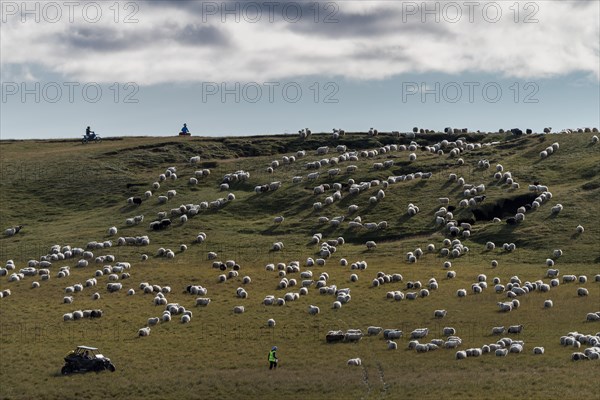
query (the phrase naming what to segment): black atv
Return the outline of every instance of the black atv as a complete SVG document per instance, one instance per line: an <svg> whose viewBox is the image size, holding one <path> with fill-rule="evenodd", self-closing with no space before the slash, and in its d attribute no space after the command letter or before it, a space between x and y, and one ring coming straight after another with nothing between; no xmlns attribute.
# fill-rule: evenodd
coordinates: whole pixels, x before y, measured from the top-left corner
<svg viewBox="0 0 600 400"><path fill-rule="evenodd" d="M116 370L115 365L110 360L99 353L97 348L85 346L78 346L75 350L70 352L64 359L65 363L61 370L62 375L66 375L75 372L85 372L92 371L99 372L107 369L112 372Z"/></svg>

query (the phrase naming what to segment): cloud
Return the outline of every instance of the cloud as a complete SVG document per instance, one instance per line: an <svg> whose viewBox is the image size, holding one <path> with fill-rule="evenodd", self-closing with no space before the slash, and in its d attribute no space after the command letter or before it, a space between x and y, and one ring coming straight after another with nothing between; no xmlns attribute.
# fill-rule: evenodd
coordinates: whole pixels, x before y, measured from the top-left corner
<svg viewBox="0 0 600 400"><path fill-rule="evenodd" d="M517 15L512 2L482 2L474 9L468 9L463 2L427 2L423 9L423 2L353 1L315 3L286 1L271 9L267 2L206 2L194 1L172 2L160 1L138 2L137 24L115 23L109 2L104 4L104 18L94 24L77 17L73 23L66 20L55 23L22 23L17 14L2 24L1 65L23 70L36 66L35 70L61 75L70 80L109 82L133 81L141 85L181 82L266 81L293 79L300 76L335 77L359 80L380 80L406 73L438 72L452 74L486 73L507 77L538 79L583 72L599 81L600 46L598 42L600 2L566 2L546 1L519 3ZM256 9L263 13L257 21Z"/></svg>
<svg viewBox="0 0 600 400"><path fill-rule="evenodd" d="M178 42L184 44L196 46L221 46L225 47L228 45L229 41L226 35L216 27L212 26L200 26L196 24L189 24L174 35L174 39Z"/></svg>

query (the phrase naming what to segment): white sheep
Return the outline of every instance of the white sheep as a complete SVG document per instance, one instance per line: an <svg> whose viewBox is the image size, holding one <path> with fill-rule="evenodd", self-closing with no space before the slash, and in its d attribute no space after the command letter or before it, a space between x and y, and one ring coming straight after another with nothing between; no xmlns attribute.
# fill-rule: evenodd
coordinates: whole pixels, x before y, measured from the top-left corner
<svg viewBox="0 0 600 400"><path fill-rule="evenodd" d="M196 306L206 306L210 304L211 300L210 298L196 298ZM204 293L206 293L206 291L201 292Z"/></svg>
<svg viewBox="0 0 600 400"><path fill-rule="evenodd" d="M509 354L509 349L504 348L500 348L495 350L495 355L501 357L507 356L508 352Z"/></svg>
<svg viewBox="0 0 600 400"><path fill-rule="evenodd" d="M151 329L150 327L145 327L138 330L138 336L142 337L143 336L149 336Z"/></svg>
<svg viewBox="0 0 600 400"><path fill-rule="evenodd" d="M362 362L360 358L352 358L354 359L350 359L347 361L347 365L352 366L361 366Z"/></svg>
<svg viewBox="0 0 600 400"><path fill-rule="evenodd" d="M383 331L383 328L374 326L369 326L367 329L367 334L370 336L376 336Z"/></svg>
<svg viewBox="0 0 600 400"><path fill-rule="evenodd" d="M420 328L413 330L411 333L410 339L420 339L426 337L428 334L428 328Z"/></svg>
<svg viewBox="0 0 600 400"><path fill-rule="evenodd" d="M586 316L586 321L590 322L595 321L600 321L600 312L595 312L597 313L588 313Z"/></svg>
<svg viewBox="0 0 600 400"><path fill-rule="evenodd" d="M512 325L514 326L509 326L507 333L511 333L520 334L524 328L523 325Z"/></svg>
<svg viewBox="0 0 600 400"><path fill-rule="evenodd" d="M319 307L313 305L309 305L308 309L308 313L311 315L315 315L319 313L320 313L320 311Z"/></svg>
<svg viewBox="0 0 600 400"><path fill-rule="evenodd" d="M492 335L500 335L504 333L505 332L505 328L504 326L500 326L498 327L493 327L492 330Z"/></svg>
<svg viewBox="0 0 600 400"><path fill-rule="evenodd" d="M454 336L456 333L456 329L452 327L444 327L442 332L444 336Z"/></svg>
<svg viewBox="0 0 600 400"><path fill-rule="evenodd" d="M243 306L235 306L233 310L235 314L240 314L245 312L245 307Z"/></svg>
<svg viewBox="0 0 600 400"><path fill-rule="evenodd" d="M509 348L509 352L512 353L521 353L523 350L523 345L522 345L519 343L512 343Z"/></svg>

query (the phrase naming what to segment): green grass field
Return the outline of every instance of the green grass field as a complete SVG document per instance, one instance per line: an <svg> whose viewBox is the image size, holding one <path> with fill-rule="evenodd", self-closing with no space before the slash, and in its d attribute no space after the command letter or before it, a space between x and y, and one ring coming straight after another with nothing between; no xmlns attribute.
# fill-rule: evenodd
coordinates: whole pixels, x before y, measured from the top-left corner
<svg viewBox="0 0 600 400"><path fill-rule="evenodd" d="M408 139L352 133L338 140L322 133L303 141L295 136L132 138L114 138L86 146L76 141L0 141L0 228L25 225L16 236L0 238L0 260L15 260L16 272L47 253L54 244L85 248L87 242L112 240L113 247L93 251L95 256L111 254L132 266L120 292L107 292L108 276L98 277L98 285L73 294L74 304L63 304L64 287L85 282L107 263L75 268L78 258L52 262L50 280L28 277L16 283L0 276L0 290L10 289L13 294L0 300L0 399L208 399L241 398L317 399L344 396L351 399L407 398L434 399L492 399L515 398L546 399L597 398L600 361L570 361L574 348L561 347L559 337L573 331L592 335L600 331L600 322L586 322L586 313L600 311L600 283L593 280L600 271L600 144L592 145L591 133L577 134L512 136L464 134L468 143L499 143L461 153L465 165L459 166L455 157L416 150L417 160L409 163L409 151L397 151L340 163L341 175L328 178L326 165L317 181L307 182L305 162L338 156L334 146L345 143L349 151L377 149L388 144L410 144ZM483 220L473 225L471 237L462 241L471 251L456 259L438 254L449 231L435 225L438 197L448 197L454 206L463 198L462 187L447 178L451 172L463 177L468 184L486 184L486 205L528 193L528 185L535 181L548 186L554 197L515 226ZM503 335L525 341L524 353L455 360L455 350L440 349L423 354L407 349L411 330L429 327L429 336L420 342L442 337L442 327L453 326L463 341L461 350L497 342L500 337L491 335L492 326L521 324L525 327L521 335ZM324 270L329 274L328 285L351 288L352 300L337 311L331 308L335 298L311 287L307 295L283 306L266 306L261 303L266 294L282 298L286 292L298 292L300 285L280 290L278 273L265 271L266 264L299 260L302 270L313 270L315 281ZM561 284L546 293L534 292L519 297L520 308L502 314L495 303L509 299L493 290L492 277L499 277L504 285L516 274L523 282L543 279L554 248L564 251L555 266L562 274L586 275L589 282ZM352 196L344 186L341 199L317 212L312 205L334 192L314 196L312 187L325 183L378 180L419 171L433 173L432 178L393 183L385 191L386 197L375 205L368 202L382 186ZM60 375L65 354L77 345L96 346L116 364L117 372ZM160 317L165 307L153 305L154 295L139 291L141 281L173 288L166 298L193 311L191 323L181 324L178 317L153 327L149 337L136 336L150 317ZM325 335L331 329L366 328L371 325L404 330L396 351L389 350L381 334L355 343L326 344ZM233 192L236 198L219 209L203 210L183 225L177 218L167 230L153 231L148 228L159 212L224 197ZM386 298L387 291L406 290L406 282L418 280L426 284L433 276L440 284L428 297L397 302ZM323 266L305 267L307 257L318 258L319 247L308 242L319 231L325 240L342 237L346 240ZM242 267L239 276L220 284L207 254L216 251L219 261L234 260ZM129 196L142 196L169 166L177 167L178 180L168 180L139 206L126 204ZM364 222L388 221L388 229L373 231L348 229L348 222L359 214ZM104 310L103 318L63 322L63 313L97 308ZM206 307L195 307L195 296L184 291L189 284L206 286L211 303ZM249 171L250 180L219 190L224 175L239 170ZM378 271L403 274L404 282L371 287ZM492 178L499 162L521 187L514 190ZM270 162L304 149L307 156L267 173ZM150 236L150 246L116 246L118 236ZM458 135L419 135L415 140L420 146L458 139ZM276 371L268 371L267 352L277 344L280 364ZM481 272L487 275L489 288L475 295L470 288ZM351 262L366 260L369 268L357 272L339 264L341 257ZM281 180L282 186L278 191L256 194L253 187ZM212 173L193 186L187 182L196 169L209 168ZM340 227L319 223L318 217L347 216ZM407 262L405 254L419 247L426 252L414 265ZM561 149L542 161L538 153L556 141ZM166 204L158 204L157 197L174 188L178 194ZM446 280L445 260L450 260L458 277ZM160 247L173 249L176 258L155 257ZM144 214L144 223L128 227L124 219ZM372 163L394 160L392 168L375 171ZM411 218L406 214L409 202L419 206L420 212ZM471 217L469 208L454 211L455 219ZM306 310L310 304L320 306L321 313L312 317ZM362 367L346 366L347 359L361 357ZM433 318L434 309L447 309L448 315L442 319ZM57 278L61 266L71 266L69 277ZM249 295L245 300L236 297L236 288L245 287ZM565 210L553 217L550 208L560 202ZM515 252L503 252L502 243L516 243ZM330 146L327 156L316 156L318 146ZM270 251L273 242L284 242L283 252ZM489 159L491 169L476 168L480 159ZM374 239L378 248L368 252L364 242ZM533 346L545 346L545 355L533 355ZM587 287L590 296L577 297L578 287ZM206 232L206 242L194 243L198 232ZM465 299L455 296L460 287L469 290ZM200 154L201 163L191 166L189 158ZM347 215L350 204L359 205L358 213ZM233 314L236 305L245 305L246 313ZM485 251L486 241L494 241L496 250ZM111 225L119 229L117 236L107 236ZM554 308L543 309L546 298L554 301ZM359 169L351 174L343 172L352 163ZM285 216L283 224L274 225L274 216ZM292 176L304 176L302 183L292 184ZM266 327L268 318L277 320L274 328ZM433 254L425 250L430 242L437 248ZM351 273L359 274L358 282L349 282ZM579 223L585 227L584 234L575 234ZM252 277L251 284L241 284L245 275ZM302 281L298 272L286 276ZM137 290L135 296L126 296L129 288ZM91 300L94 292L100 293L100 300ZM32 288L34 279L42 286ZM489 264L498 259L497 269Z"/></svg>

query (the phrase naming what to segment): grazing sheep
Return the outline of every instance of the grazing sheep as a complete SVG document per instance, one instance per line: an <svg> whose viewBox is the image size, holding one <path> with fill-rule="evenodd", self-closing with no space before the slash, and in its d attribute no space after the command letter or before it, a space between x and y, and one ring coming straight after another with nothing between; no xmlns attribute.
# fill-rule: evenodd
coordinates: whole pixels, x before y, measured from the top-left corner
<svg viewBox="0 0 600 400"><path fill-rule="evenodd" d="M492 335L500 335L504 333L505 331L505 327L503 326L499 326L501 327L493 327L492 330Z"/></svg>
<svg viewBox="0 0 600 400"><path fill-rule="evenodd" d="M455 328L449 327L444 327L443 330L443 335L446 336L452 336L456 334L456 332Z"/></svg>
<svg viewBox="0 0 600 400"><path fill-rule="evenodd" d="M521 353L523 350L523 345L522 345L518 343L513 343L510 345L509 352L512 353Z"/></svg>
<svg viewBox="0 0 600 400"><path fill-rule="evenodd" d="M434 313L434 317L437 318L442 318L446 316L447 315L447 311L445 310L435 310Z"/></svg>
<svg viewBox="0 0 600 400"><path fill-rule="evenodd" d="M9 236L13 236L16 234L22 229L23 225L17 225L19 226L14 226L6 229L4 232L5 235L11 237Z"/></svg>
<svg viewBox="0 0 600 400"><path fill-rule="evenodd" d="M308 309L308 313L311 315L316 315L316 314L320 313L320 311L319 307L311 305L309 305Z"/></svg>
<svg viewBox="0 0 600 400"><path fill-rule="evenodd" d="M360 358L352 358L354 359L350 359L347 361L347 365L352 366L361 366L362 362Z"/></svg>
<svg viewBox="0 0 600 400"><path fill-rule="evenodd" d="M356 342L361 340L363 336L362 330L358 329L349 329L344 335L344 341L349 342Z"/></svg>
<svg viewBox="0 0 600 400"><path fill-rule="evenodd" d="M578 288L577 293L578 296L583 297L587 296L589 295L589 291L585 288Z"/></svg>
<svg viewBox="0 0 600 400"><path fill-rule="evenodd" d="M281 251L284 247L283 242L276 242L272 244L272 246L271 250L274 251Z"/></svg>
<svg viewBox="0 0 600 400"><path fill-rule="evenodd" d="M588 360L589 358L588 356L583 353L579 352L574 352L576 353L572 353L571 359L574 361L584 360Z"/></svg>
<svg viewBox="0 0 600 400"><path fill-rule="evenodd" d="M428 344L421 344L419 343L415 345L415 350L417 353L421 353L428 352L430 348Z"/></svg>
<svg viewBox="0 0 600 400"><path fill-rule="evenodd" d="M504 348L500 348L495 350L495 355L501 357L507 356L508 352L509 354L509 349Z"/></svg>
<svg viewBox="0 0 600 400"><path fill-rule="evenodd" d="M544 354L544 347L534 347L533 350L533 354L535 355L539 355Z"/></svg>
<svg viewBox="0 0 600 400"><path fill-rule="evenodd" d="M141 337L145 336L149 336L151 329L150 327L145 327L138 330L138 336Z"/></svg>
<svg viewBox="0 0 600 400"><path fill-rule="evenodd" d="M210 298L196 298L196 306L206 306L210 304L211 300Z"/></svg>
<svg viewBox="0 0 600 400"><path fill-rule="evenodd" d="M507 333L520 334L524 328L523 325L512 325L514 326L509 326Z"/></svg>
<svg viewBox="0 0 600 400"><path fill-rule="evenodd" d="M374 326L369 326L367 329L367 334L370 336L375 336L380 334L383 330L383 328Z"/></svg>
<svg viewBox="0 0 600 400"><path fill-rule="evenodd" d="M557 269L548 269L546 272L546 277L551 278L556 278L558 275L559 277L559 270Z"/></svg>
<svg viewBox="0 0 600 400"><path fill-rule="evenodd" d="M267 324L268 327L274 327L276 324L275 320L273 319L268 319Z"/></svg>
<svg viewBox="0 0 600 400"><path fill-rule="evenodd" d="M582 225L578 225L576 228L576 232L579 234L582 234L584 231L584 227Z"/></svg>
<svg viewBox="0 0 600 400"><path fill-rule="evenodd" d="M600 321L600 312L595 312L597 313L588 313L586 316L586 321L590 322L595 321Z"/></svg>
<svg viewBox="0 0 600 400"><path fill-rule="evenodd" d="M235 306L233 310L234 313L239 314L244 313L245 311L245 307L243 306Z"/></svg>
<svg viewBox="0 0 600 400"><path fill-rule="evenodd" d="M551 300L545 300L544 303L544 308L549 308L553 307L553 301Z"/></svg>
<svg viewBox="0 0 600 400"><path fill-rule="evenodd" d="M395 329L387 329L383 331L384 340L385 339L399 339L403 336L403 332L401 330Z"/></svg>
<svg viewBox="0 0 600 400"><path fill-rule="evenodd" d="M428 334L428 328L420 328L412 331L411 334L410 339L420 339L426 337Z"/></svg>

